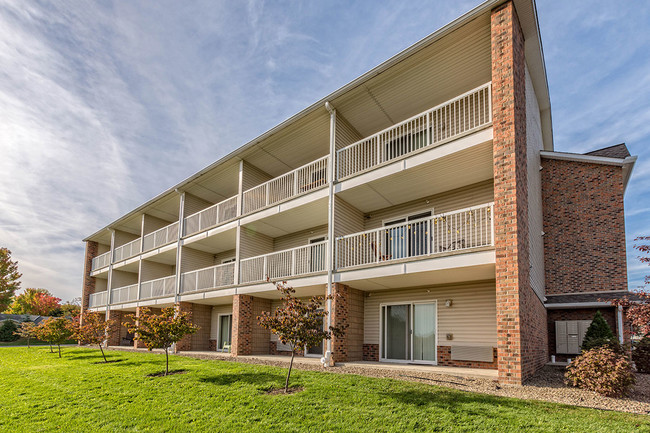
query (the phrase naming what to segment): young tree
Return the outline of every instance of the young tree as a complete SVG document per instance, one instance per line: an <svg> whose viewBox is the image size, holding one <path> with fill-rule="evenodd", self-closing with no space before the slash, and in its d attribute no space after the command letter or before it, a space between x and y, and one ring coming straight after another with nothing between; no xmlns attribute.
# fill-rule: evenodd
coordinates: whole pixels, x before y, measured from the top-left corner
<svg viewBox="0 0 650 433"><path fill-rule="evenodd" d="M322 308L324 300L333 299L331 295L326 297L320 296L314 296L307 302L293 296L296 291L285 282L275 282L276 289L282 293L282 306L273 312L263 312L257 319L261 327L268 329L277 336L280 342L289 346L291 350L291 360L285 382L285 393L288 392L290 376L295 355L299 351L305 348L318 345L334 336L339 337L343 336L346 326L340 327L331 327L327 330L323 329L323 320L329 313Z"/></svg>
<svg viewBox="0 0 650 433"><path fill-rule="evenodd" d="M22 293L14 297L13 301L8 311L12 314L29 314L34 315L49 316L56 312L60 309L60 298L54 297L47 289L40 289L28 288Z"/></svg>
<svg viewBox="0 0 650 433"><path fill-rule="evenodd" d="M613 332L600 312L597 310L591 324L587 330L581 347L581 351L587 351L594 348L604 346L611 346L617 343Z"/></svg>
<svg viewBox="0 0 650 433"><path fill-rule="evenodd" d="M50 343L50 348L52 352L52 345L55 344L58 346L58 350L59 358L61 358L61 349L60 345L72 338L72 322L66 318L60 317L54 317L56 318L51 318L44 321L38 326L37 334L39 338Z"/></svg>
<svg viewBox="0 0 650 433"><path fill-rule="evenodd" d="M0 327L0 341L5 342L11 342L17 340L19 337L15 334L19 326L12 320L5 320Z"/></svg>
<svg viewBox="0 0 650 433"><path fill-rule="evenodd" d="M88 344L94 344L98 345L100 349L105 362L108 362L102 347L103 343L106 339L112 327L116 325L115 320L106 320L98 314L87 311L84 314L80 324L80 320L73 320L72 324L73 334L73 338L79 341Z"/></svg>
<svg viewBox="0 0 650 433"><path fill-rule="evenodd" d="M22 275L18 272L17 261L11 261L11 251L6 248L0 248L0 312L5 311L10 304L15 293L20 287L19 279Z"/></svg>
<svg viewBox="0 0 650 433"><path fill-rule="evenodd" d="M26 339L28 344L28 348L30 348L30 340L36 337L35 329L36 327L35 323L30 321L23 321L20 325L16 333L19 337Z"/></svg>
<svg viewBox="0 0 650 433"><path fill-rule="evenodd" d="M179 312L173 307L162 308L161 314L154 314L147 308L142 308L137 318L132 315L128 315L134 320L123 324L129 332L134 334L134 339L142 341L146 348L150 351L155 348L160 348L164 349L166 357L166 363L165 376L169 374L169 355L168 351L172 344L176 343L186 336L195 333L200 328L192 324L189 313Z"/></svg>
<svg viewBox="0 0 650 433"><path fill-rule="evenodd" d="M64 317L77 317L81 315L81 297L76 297L71 300L60 305L59 309L56 313Z"/></svg>

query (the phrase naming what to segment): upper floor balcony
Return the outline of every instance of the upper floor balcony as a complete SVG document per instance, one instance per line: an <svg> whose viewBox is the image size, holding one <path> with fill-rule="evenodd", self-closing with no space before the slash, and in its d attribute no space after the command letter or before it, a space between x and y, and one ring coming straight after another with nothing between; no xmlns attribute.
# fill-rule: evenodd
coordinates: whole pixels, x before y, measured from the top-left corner
<svg viewBox="0 0 650 433"><path fill-rule="evenodd" d="M337 179L342 180L373 169L425 149L432 148L474 132L490 124L492 120L491 107L491 82L481 86L365 138L336 151L337 165Z"/></svg>
<svg viewBox="0 0 650 433"><path fill-rule="evenodd" d="M113 254L113 262L118 262L135 256L141 253L142 239L138 238L125 244L115 248Z"/></svg>
<svg viewBox="0 0 650 433"><path fill-rule="evenodd" d="M142 239L142 252L146 252L163 246L169 244L178 240L179 228L179 222L173 222L167 226L145 235ZM137 249L133 249L129 252L133 255L138 254ZM122 258L128 258L126 255ZM122 254L127 254L126 252Z"/></svg>
<svg viewBox="0 0 650 433"><path fill-rule="evenodd" d="M219 289L234 285L235 265L234 261L214 266L183 273L181 277L181 293L183 294L212 289Z"/></svg>
<svg viewBox="0 0 650 433"><path fill-rule="evenodd" d="M91 271L94 271L109 266L111 261L111 252L109 251L107 252L97 256L92 259Z"/></svg>
<svg viewBox="0 0 650 433"><path fill-rule="evenodd" d="M236 218L238 213L237 210L238 197L234 196L184 218L183 227L183 236L188 236L222 224L232 220Z"/></svg>
<svg viewBox="0 0 650 433"><path fill-rule="evenodd" d="M89 308L93 308L105 306L107 305L107 301L108 297L107 296L108 292L106 290L104 291L94 293L89 296Z"/></svg>

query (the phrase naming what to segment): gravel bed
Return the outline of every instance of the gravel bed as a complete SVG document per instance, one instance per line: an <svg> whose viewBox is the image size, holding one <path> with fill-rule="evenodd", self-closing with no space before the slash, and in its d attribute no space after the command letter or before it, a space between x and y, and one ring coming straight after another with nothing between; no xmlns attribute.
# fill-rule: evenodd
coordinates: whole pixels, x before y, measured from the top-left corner
<svg viewBox="0 0 650 433"><path fill-rule="evenodd" d="M385 369L378 366L349 365L324 368L319 364L303 362L297 357L293 369L319 371L329 373L350 374L382 378L386 378L425 383L459 390L513 398L544 401L607 410L645 414L650 414L650 374L636 374L636 386L629 397L621 399L605 397L593 392L571 387L564 384L564 367L546 366L540 370L522 386L513 386L499 385L495 380L464 377L449 374L429 373L425 371L401 371L397 369ZM282 367L286 368L288 359L275 361L251 357L234 357L226 354L214 353L206 354L186 352L178 355L207 360L217 360Z"/></svg>

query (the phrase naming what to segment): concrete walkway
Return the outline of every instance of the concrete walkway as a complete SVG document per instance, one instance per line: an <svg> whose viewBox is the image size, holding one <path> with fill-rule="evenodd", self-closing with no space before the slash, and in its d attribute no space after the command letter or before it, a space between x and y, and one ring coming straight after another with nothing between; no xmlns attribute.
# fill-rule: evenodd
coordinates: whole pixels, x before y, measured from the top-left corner
<svg viewBox="0 0 650 433"><path fill-rule="evenodd" d="M438 374L458 377L497 380L498 376L497 370L457 367L414 364L360 361L336 363L335 367L328 367L326 371L337 372L337 367L346 367L389 372ZM278 355L252 355L236 357L228 353L209 351L183 351L175 354L202 359L216 359L255 364L263 364L289 367L290 356ZM320 358L296 356L294 360L294 367L298 368L302 366L308 369L322 368ZM112 346L108 349L146 352L148 349L135 349L131 347Z"/></svg>

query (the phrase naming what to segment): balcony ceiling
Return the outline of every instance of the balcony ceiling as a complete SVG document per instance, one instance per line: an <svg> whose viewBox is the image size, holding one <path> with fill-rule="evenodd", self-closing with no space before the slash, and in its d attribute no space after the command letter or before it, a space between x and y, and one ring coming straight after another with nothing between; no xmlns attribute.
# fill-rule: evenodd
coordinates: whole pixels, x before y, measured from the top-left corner
<svg viewBox="0 0 650 433"><path fill-rule="evenodd" d="M236 248L236 229L234 229L217 233L209 237L205 238L186 244L186 247L209 253L215 254L226 251L232 250Z"/></svg>
<svg viewBox="0 0 650 433"><path fill-rule="evenodd" d="M173 249L169 250L163 252L144 259L144 261L148 261L153 262L169 265L176 265L176 248Z"/></svg>
<svg viewBox="0 0 650 433"><path fill-rule="evenodd" d="M213 203L217 203L236 195L238 191L238 182L239 160L233 159L220 166L191 182L183 188L186 192Z"/></svg>
<svg viewBox="0 0 650 433"><path fill-rule="evenodd" d="M257 220L245 225L247 228L274 238L326 224L328 220L328 199L326 197L303 205Z"/></svg>
<svg viewBox="0 0 650 433"><path fill-rule="evenodd" d="M489 141L435 160L372 181L340 192L336 195L365 213L448 191L493 178L492 147L493 142Z"/></svg>

